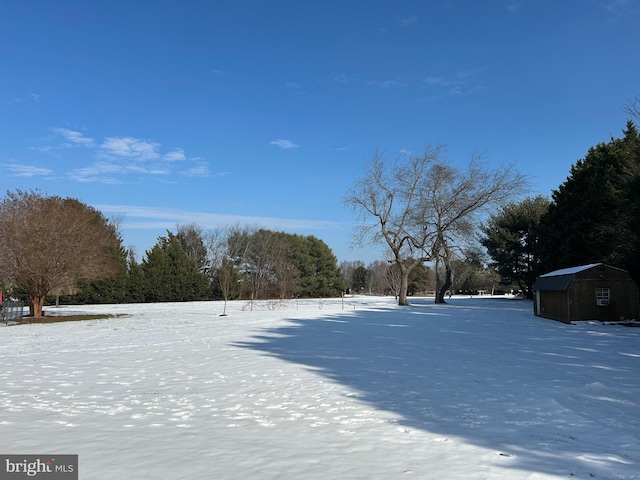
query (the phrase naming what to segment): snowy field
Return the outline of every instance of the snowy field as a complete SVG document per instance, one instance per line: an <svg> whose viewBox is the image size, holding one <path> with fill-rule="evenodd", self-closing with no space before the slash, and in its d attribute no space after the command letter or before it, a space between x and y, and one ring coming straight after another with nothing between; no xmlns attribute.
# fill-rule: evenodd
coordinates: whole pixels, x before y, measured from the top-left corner
<svg viewBox="0 0 640 480"><path fill-rule="evenodd" d="M261 479L546 479L553 478L640 479L640 329L589 323L566 325L533 316L531 302L502 298L452 298L448 306L435 306L430 299L414 299L412 307L398 308L392 298L360 297L341 300L254 303L252 312L247 302L231 302L222 318L222 303L214 302L48 308L46 313L127 313L127 317L93 321L0 327L0 454L79 454L80 479Z"/></svg>

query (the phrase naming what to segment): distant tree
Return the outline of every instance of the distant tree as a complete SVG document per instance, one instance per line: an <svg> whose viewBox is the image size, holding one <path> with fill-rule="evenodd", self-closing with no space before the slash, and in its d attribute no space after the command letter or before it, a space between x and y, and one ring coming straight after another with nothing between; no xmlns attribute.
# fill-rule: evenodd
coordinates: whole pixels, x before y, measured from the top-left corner
<svg viewBox="0 0 640 480"><path fill-rule="evenodd" d="M541 266L540 249L540 220L549 208L550 200L542 196L533 197L529 197L517 203L512 202L502 207L500 211L491 215L486 223L481 227L482 235L480 239L492 261L492 265L503 279L517 283L526 298L533 298L532 288L538 276L544 273Z"/></svg>
<svg viewBox="0 0 640 480"><path fill-rule="evenodd" d="M351 275L351 284L353 287L354 291L360 293L364 292L367 286L368 282L369 273L367 269L363 264L359 264L353 271Z"/></svg>
<svg viewBox="0 0 640 480"><path fill-rule="evenodd" d="M212 293L209 279L188 257L181 246L179 238L169 230L166 237L159 237L158 241L146 255L142 263L142 269L144 273L146 290L145 300L153 302L174 301L186 301L203 300L211 297Z"/></svg>
<svg viewBox="0 0 640 480"><path fill-rule="evenodd" d="M146 284L142 265L137 260L135 249L131 246L127 252L127 278L126 301L128 303L140 303L145 301Z"/></svg>
<svg viewBox="0 0 640 480"><path fill-rule="evenodd" d="M179 225L177 227L176 237L187 259L193 263L198 270L203 270L207 264L207 248L204 241L204 234L202 228L197 225L192 223L193 224Z"/></svg>
<svg viewBox="0 0 640 480"><path fill-rule="evenodd" d="M455 259L452 263L453 277L454 281L451 287L450 292L454 293L458 292L466 294L475 294L481 290L492 291L493 279L493 270L485 265L483 252L478 248L472 248L461 253L460 258Z"/></svg>
<svg viewBox="0 0 640 480"><path fill-rule="evenodd" d="M421 156L407 155L399 157L390 168L378 152L369 161L365 175L357 181L344 198L345 203L359 213L362 222L356 229L356 243L362 244L368 241L385 242L389 247L401 274L399 305L407 305L409 275L414 268L426 261L435 261L436 283L436 303L445 303L444 295L451 285L451 262L455 257L455 252L473 237L480 213L496 207L522 191L526 179L510 166L489 170L482 165L478 156L473 156L466 170L459 170L442 159L443 147L427 147ZM439 279L440 265L444 273L443 278Z"/></svg>
<svg viewBox="0 0 640 480"><path fill-rule="evenodd" d="M64 296L61 297L61 303L86 304L106 304L125 303L130 301L129 297L130 287L127 259L128 252L121 245L117 251L117 259L120 266L118 273L110 277L91 280L80 280L74 284L72 289L63 289Z"/></svg>
<svg viewBox="0 0 640 480"><path fill-rule="evenodd" d="M372 262L366 267L368 275L367 276L367 290L378 295L388 295L393 293L391 288L387 279L387 272L392 264L385 260L377 260Z"/></svg>
<svg viewBox="0 0 640 480"><path fill-rule="evenodd" d="M244 295L254 298L290 298L294 296L311 297L319 297L334 296L342 290L344 284L337 266L337 261L330 248L321 240L315 237L246 227L235 227L227 234L228 253L242 281Z"/></svg>
<svg viewBox="0 0 640 480"><path fill-rule="evenodd" d="M427 293L435 289L435 280L434 271L429 267L423 264L418 264L411 272L409 279L408 294L412 296L423 295L427 295Z"/></svg>
<svg viewBox="0 0 640 480"><path fill-rule="evenodd" d="M239 286L240 279L233 263L231 259L224 257L217 272L218 285L220 289L224 302L224 307L222 316L226 316L226 308L228 300L235 298L240 294L240 284Z"/></svg>
<svg viewBox="0 0 640 480"><path fill-rule="evenodd" d="M266 229L258 229L247 227L232 230L227 238L229 253L243 279L243 287L247 289L247 294L253 298L265 298L269 295L270 286L273 282L273 265L281 246L278 242L278 238L274 232Z"/></svg>
<svg viewBox="0 0 640 480"><path fill-rule="evenodd" d="M364 266L364 262L357 260L355 261L342 261L339 266L339 268L344 286L346 290L350 293L354 293L354 287L352 283L353 277L353 271L360 266Z"/></svg>
<svg viewBox="0 0 640 480"><path fill-rule="evenodd" d="M115 275L119 270L118 253L121 243L117 229L98 211L74 199L42 195L36 192L19 191L8 193L0 204L0 276L6 282L24 290L28 297L30 314L40 318L46 295L82 280L103 278Z"/></svg>
<svg viewBox="0 0 640 480"><path fill-rule="evenodd" d="M343 290L344 286L340 271L337 265L337 259L326 243L314 236L307 236L293 235L294 247L290 248L289 256L292 263L299 272L297 279L297 287L299 295L307 298L336 296Z"/></svg>
<svg viewBox="0 0 640 480"><path fill-rule="evenodd" d="M640 279L640 250L638 246L638 208L640 192L638 188L640 173L640 136L633 122L629 121L623 137L591 147L584 159L579 160L571 167L570 174L563 184L552 195L552 203L541 221L540 251L544 270L548 271L571 266L591 263L602 262L629 269L636 279Z"/></svg>
<svg viewBox="0 0 640 480"><path fill-rule="evenodd" d="M640 121L640 96L636 96L635 98L628 102L628 103L624 109L631 117L636 119L636 121Z"/></svg>

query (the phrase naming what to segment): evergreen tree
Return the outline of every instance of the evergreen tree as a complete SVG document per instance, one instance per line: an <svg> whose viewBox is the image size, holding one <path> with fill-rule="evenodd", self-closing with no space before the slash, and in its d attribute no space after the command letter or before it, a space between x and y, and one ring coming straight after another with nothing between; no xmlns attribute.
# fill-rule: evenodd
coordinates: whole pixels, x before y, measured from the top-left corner
<svg viewBox="0 0 640 480"><path fill-rule="evenodd" d="M194 262L188 258L181 245L178 237L171 232L167 232L167 237L160 237L157 244L147 253L142 265L144 273L146 288L145 301L191 301L211 298L211 288L209 280L206 275L199 270Z"/></svg>
<svg viewBox="0 0 640 480"><path fill-rule="evenodd" d="M435 273L431 268L421 263L412 270L409 276L408 293L410 296L421 295L426 295L428 291L435 291Z"/></svg>
<svg viewBox="0 0 640 480"><path fill-rule="evenodd" d="M132 247L128 250L127 273L127 293L125 303L140 303L145 301L146 283L143 269L141 264L137 262L135 251Z"/></svg>
<svg viewBox="0 0 640 480"><path fill-rule="evenodd" d="M638 244L637 217L634 213L637 206L638 190L634 188L638 183L640 137L634 123L629 120L622 139L612 139L607 143L601 143L590 149L585 157L572 166L569 177L552 195L553 200L547 212L541 220L540 250L543 270L547 271L577 265L602 262L637 272Z"/></svg>
<svg viewBox="0 0 640 480"><path fill-rule="evenodd" d="M120 270L115 276L107 278L90 281L84 280L78 281L76 285L76 293L73 295L68 295L60 298L60 303L87 304L107 304L124 303L128 301L128 283L127 252L121 245L118 250L118 261L120 265Z"/></svg>
<svg viewBox="0 0 640 480"><path fill-rule="evenodd" d="M488 221L480 228L484 235L479 238L492 260L492 265L503 279L516 283L527 298L532 298L532 287L537 277L542 273L539 249L540 237L540 224L542 216L547 212L550 202L546 197L538 196L534 198L529 198L517 203L513 202L506 205L496 214L490 216Z"/></svg>
<svg viewBox="0 0 640 480"><path fill-rule="evenodd" d="M327 297L336 296L343 288L343 281L337 265L337 260L328 246L321 240L313 236L305 236L296 235L291 240L291 249L289 254L293 264L300 273L297 282L299 295L303 297Z"/></svg>
<svg viewBox="0 0 640 480"><path fill-rule="evenodd" d="M355 292L360 293L364 292L368 282L369 273L366 267L362 264L357 266L353 271L351 277L351 285Z"/></svg>

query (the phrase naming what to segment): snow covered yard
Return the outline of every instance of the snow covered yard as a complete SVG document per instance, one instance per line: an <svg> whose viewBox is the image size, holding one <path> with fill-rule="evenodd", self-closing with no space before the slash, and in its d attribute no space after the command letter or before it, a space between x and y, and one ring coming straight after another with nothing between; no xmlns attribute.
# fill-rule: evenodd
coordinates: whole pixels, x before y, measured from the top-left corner
<svg viewBox="0 0 640 480"><path fill-rule="evenodd" d="M452 298L447 306L434 305L431 300L413 298L414 306L398 308L392 298L360 297L342 300L291 301L285 304L257 302L249 312L246 302L231 302L222 318L222 302L62 307L48 312L131 314L125 318L0 328L0 454L79 454L80 479L391 479L640 478L640 329L590 323L567 325L535 317L529 301L488 298Z"/></svg>

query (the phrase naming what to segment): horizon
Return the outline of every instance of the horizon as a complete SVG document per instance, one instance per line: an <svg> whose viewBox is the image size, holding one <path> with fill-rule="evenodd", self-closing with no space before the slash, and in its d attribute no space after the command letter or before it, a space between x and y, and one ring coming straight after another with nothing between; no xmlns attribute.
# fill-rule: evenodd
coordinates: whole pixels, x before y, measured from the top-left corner
<svg viewBox="0 0 640 480"><path fill-rule="evenodd" d="M341 201L347 190L361 174L366 161L377 149L391 159L404 152L420 153L427 145L447 145L445 159L463 166L474 153L483 153L487 168L513 165L532 182L527 196L551 196L590 147L620 136L629 116L623 108L639 95L640 65L635 62L640 1L601 0L556 3L509 0L486 3L446 0L428 5L361 1L308 4L284 0L275 5L250 0L219 4L115 1L100 5L71 0L49 5L37 1L7 0L0 7L6 25L1 34L0 119L5 138L0 147L3 190L38 190L48 195L76 198L111 218L120 217L123 243L140 257L179 224L195 223L205 230L239 224L318 237L330 247L339 262L360 260L367 264L383 258L384 245L352 250L350 244L356 217Z"/></svg>

